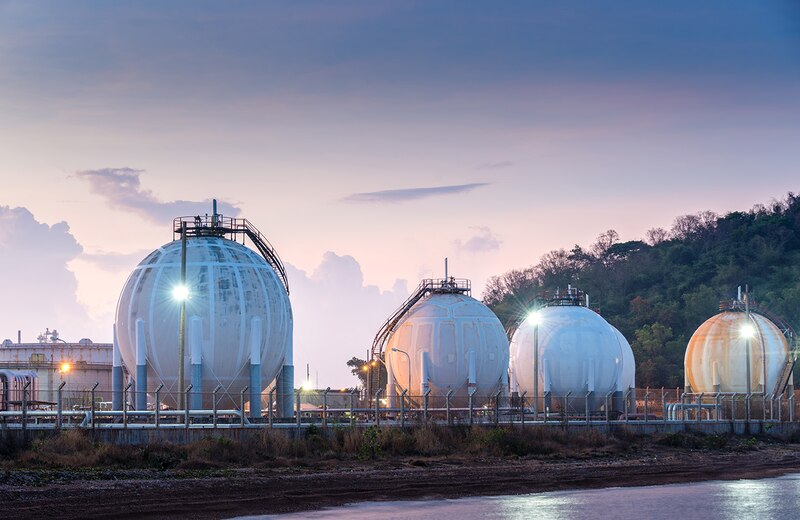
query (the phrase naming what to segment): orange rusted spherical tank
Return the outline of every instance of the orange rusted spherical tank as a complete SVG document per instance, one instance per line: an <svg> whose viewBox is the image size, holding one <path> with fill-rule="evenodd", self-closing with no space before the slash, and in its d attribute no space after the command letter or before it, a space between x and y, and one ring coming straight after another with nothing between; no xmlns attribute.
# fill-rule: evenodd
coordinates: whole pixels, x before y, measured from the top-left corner
<svg viewBox="0 0 800 520"><path fill-rule="evenodd" d="M685 373L687 386L694 392L717 393L772 393L784 371L789 354L789 345L782 331L769 319L754 312L724 311L707 320L695 332L688 343L685 359ZM750 382L748 386L748 367Z"/></svg>

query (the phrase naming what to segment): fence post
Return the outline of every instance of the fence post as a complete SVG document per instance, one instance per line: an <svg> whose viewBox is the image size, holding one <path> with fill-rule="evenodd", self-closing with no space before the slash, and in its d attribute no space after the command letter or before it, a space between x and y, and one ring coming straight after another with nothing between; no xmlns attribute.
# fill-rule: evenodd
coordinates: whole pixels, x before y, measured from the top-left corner
<svg viewBox="0 0 800 520"><path fill-rule="evenodd" d="M245 413L244 408L245 398L245 394L249 387L245 386L240 392L240 427L245 427Z"/></svg>
<svg viewBox="0 0 800 520"><path fill-rule="evenodd" d="M428 389L424 392L423 401L423 417L425 422L427 422L428 418L429 402L429 396L431 391L432 390Z"/></svg>
<svg viewBox="0 0 800 520"><path fill-rule="evenodd" d="M648 421L648 411L649 413L648 406L650 393L648 390L645 394L644 399L644 421L647 425Z"/></svg>
<svg viewBox="0 0 800 520"><path fill-rule="evenodd" d="M731 401L731 421L733 424L736 420L736 398L737 394L735 392L732 394Z"/></svg>
<svg viewBox="0 0 800 520"><path fill-rule="evenodd" d="M193 386L192 384L189 384L184 391L183 399L184 407L184 415L185 413L184 421L184 425L187 430L190 425L190 418L189 401L188 399L189 393Z"/></svg>
<svg viewBox="0 0 800 520"><path fill-rule="evenodd" d="M611 396L613 392L609 392L605 397L605 422L608 424L610 421L610 405L609 407L610 400L610 396Z"/></svg>
<svg viewBox="0 0 800 520"><path fill-rule="evenodd" d="M27 430L27 408L28 404L27 393L31 383L30 379L24 383L22 397L22 428L24 432Z"/></svg>
<svg viewBox="0 0 800 520"><path fill-rule="evenodd" d="M793 391L788 400L789 408L789 420L790 422L794 422L794 403L795 395Z"/></svg>
<svg viewBox="0 0 800 520"><path fill-rule="evenodd" d="M563 415L564 422L568 424L569 423L568 412L568 399L571 394L571 392L567 392L564 396L563 403L562 415Z"/></svg>
<svg viewBox="0 0 800 520"><path fill-rule="evenodd" d="M128 401L128 393L133 383L128 383L128 385L124 388L123 393L123 428L127 428L127 423Z"/></svg>
<svg viewBox="0 0 800 520"><path fill-rule="evenodd" d="M212 425L215 430L217 427L218 408L217 397L218 391L223 388L221 385L217 385L212 393L212 399L213 401L212 406Z"/></svg>
<svg viewBox="0 0 800 520"><path fill-rule="evenodd" d="M494 421L495 425L499 425L500 405L500 397L502 393L502 390L499 390L495 396L495 416Z"/></svg>
<svg viewBox="0 0 800 520"><path fill-rule="evenodd" d="M296 403L295 412L296 426L299 432L301 427L302 419L301 401L302 397L302 388L296 392Z"/></svg>
<svg viewBox="0 0 800 520"><path fill-rule="evenodd" d="M474 404L473 397L476 390L475 388L469 389L468 397L469 419L469 425L472 426L473 422Z"/></svg>
<svg viewBox="0 0 800 520"><path fill-rule="evenodd" d="M380 396L383 390L384 389L378 389L378 390L375 394L375 424L379 426L380 424Z"/></svg>
<svg viewBox="0 0 800 520"><path fill-rule="evenodd" d="M587 392L586 396L585 397L585 420L587 425L591 424L590 423L590 418L589 399L590 395L591 396L592 392Z"/></svg>
<svg viewBox="0 0 800 520"><path fill-rule="evenodd" d="M400 422L401 428L405 426L405 399L408 389L403 389L403 390L400 396L401 399L400 404Z"/></svg>
<svg viewBox="0 0 800 520"><path fill-rule="evenodd" d="M720 418L720 395L718 391L715 395L715 422L719 422Z"/></svg>
<svg viewBox="0 0 800 520"><path fill-rule="evenodd" d="M269 404L268 415L268 422L271 429L273 426L274 415L273 410L274 396L276 389L274 386L269 393L269 401L268 406Z"/></svg>
<svg viewBox="0 0 800 520"><path fill-rule="evenodd" d="M57 423L56 425L58 430L61 430L63 423L63 414L62 416L63 408L62 392L66 382L63 380L58 388L57 397Z"/></svg>
<svg viewBox="0 0 800 520"><path fill-rule="evenodd" d="M698 396L696 401L697 405L696 418L696 422L699 423L702 421L702 400L704 396L704 392L701 392Z"/></svg>
<svg viewBox="0 0 800 520"><path fill-rule="evenodd" d="M350 399L349 403L350 411L350 424L352 428L355 424L355 396L356 390L352 389L350 393Z"/></svg>
<svg viewBox="0 0 800 520"><path fill-rule="evenodd" d="M453 393L453 391L449 389L446 395L446 416L447 424L450 425L452 424L451 415L451 405L450 400Z"/></svg>
<svg viewBox="0 0 800 520"><path fill-rule="evenodd" d="M625 393L624 400L624 407L625 419L625 423L629 423L629 409L630 395L631 391L629 390Z"/></svg>
<svg viewBox="0 0 800 520"><path fill-rule="evenodd" d="M99 385L99 382L96 382L93 386L91 390L91 429L94 430L95 428L95 424L96 404L95 397L96 389Z"/></svg>
<svg viewBox="0 0 800 520"><path fill-rule="evenodd" d="M664 387L662 387L662 419L664 423L666 423L668 418L667 417L666 393Z"/></svg>
<svg viewBox="0 0 800 520"><path fill-rule="evenodd" d="M327 427L327 395L330 390L330 387L327 387L323 392L323 399L322 422L322 426L323 428Z"/></svg>
<svg viewBox="0 0 800 520"><path fill-rule="evenodd" d="M681 400L681 422L685 423L687 419L686 401L687 395L686 397L686 393L682 393L680 398Z"/></svg>
<svg viewBox="0 0 800 520"><path fill-rule="evenodd" d="M163 383L157 387L155 394L155 411L154 409L155 417L155 428L160 428L160 393L163 388Z"/></svg>
<svg viewBox="0 0 800 520"><path fill-rule="evenodd" d="M527 391L523 391L521 395L520 396L520 409L521 423L523 427L525 424L525 398Z"/></svg>
<svg viewBox="0 0 800 520"><path fill-rule="evenodd" d="M782 404L784 392L780 394L779 393L777 397L778 403L778 408L777 406L778 411L777 416L778 414L778 422L782 422Z"/></svg>
<svg viewBox="0 0 800 520"><path fill-rule="evenodd" d="M766 422L767 418L767 412L766 408L767 402L767 395L764 391L762 394L762 422Z"/></svg>
<svg viewBox="0 0 800 520"><path fill-rule="evenodd" d="M746 395L746 421L749 423L751 420L751 405L752 393Z"/></svg>

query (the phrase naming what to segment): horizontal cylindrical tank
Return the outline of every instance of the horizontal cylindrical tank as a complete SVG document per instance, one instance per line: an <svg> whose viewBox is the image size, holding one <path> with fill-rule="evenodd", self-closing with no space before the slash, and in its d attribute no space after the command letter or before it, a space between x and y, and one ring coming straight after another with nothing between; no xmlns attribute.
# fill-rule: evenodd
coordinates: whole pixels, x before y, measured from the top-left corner
<svg viewBox="0 0 800 520"><path fill-rule="evenodd" d="M387 369L391 376L390 384L396 385L398 395L410 386L410 396L421 396L427 388L433 395L443 396L452 389L454 397L465 397L472 388L482 397L493 395L498 390L504 388L508 363L508 341L501 323L494 313L478 300L464 294L454 293L432 293L414 305L391 334L385 350Z"/></svg>
<svg viewBox="0 0 800 520"><path fill-rule="evenodd" d="M260 369L264 386L275 378L291 345L292 314L288 295L278 275L258 253L234 241L215 236L188 237L186 257L188 298L186 302L185 385L189 386L193 351L200 351L203 397L203 405L210 407L212 390L221 384L219 407L238 406L240 390L249 385L251 352L260 353ZM178 354L180 330L180 302L175 297L180 282L181 260L181 240L175 240L152 252L137 266L127 280L118 301L116 319L118 340L121 356L130 373L135 373L137 348L137 320L143 320L147 370L147 390L152 393L159 384L164 384L163 396L166 404L175 405L173 392L177 392Z"/></svg>
<svg viewBox="0 0 800 520"><path fill-rule="evenodd" d="M548 392L553 396L564 396L568 393L582 403L587 393L591 392L590 407L596 411L604 406L607 396L616 392L624 393L635 386L635 362L631 347L622 334L597 313L586 307L577 305L547 306L530 315L518 328L513 335L510 348L510 366L511 390L519 393L526 392L528 398L536 397L540 399ZM534 352L538 344L538 375L534 367Z"/></svg>
<svg viewBox="0 0 800 520"><path fill-rule="evenodd" d="M740 393L772 393L789 357L789 346L782 331L769 319L755 312L725 311L710 318L697 329L689 341L685 356L685 370L686 382L691 391L699 393L731 392ZM747 377L749 371L749 385Z"/></svg>

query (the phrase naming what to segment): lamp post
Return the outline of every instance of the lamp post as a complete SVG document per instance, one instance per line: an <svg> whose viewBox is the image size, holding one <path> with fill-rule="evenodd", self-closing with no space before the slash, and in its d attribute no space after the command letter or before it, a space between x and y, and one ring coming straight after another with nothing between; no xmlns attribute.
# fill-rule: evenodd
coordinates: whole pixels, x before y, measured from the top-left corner
<svg viewBox="0 0 800 520"><path fill-rule="evenodd" d="M541 321L541 313L539 310L535 310L528 314L527 319L532 322L534 327L533 330L534 337L533 342L534 354L534 369L533 392L533 408L534 420L538 420L538 406L539 384L539 346L538 341L539 325Z"/></svg>
<svg viewBox="0 0 800 520"><path fill-rule="evenodd" d="M409 354L405 351L400 349L394 348L390 349L394 352L398 352L403 354L406 356L408 364L408 383L407 390L410 396L411 388L411 365L410 358Z"/></svg>
<svg viewBox="0 0 800 520"><path fill-rule="evenodd" d="M178 363L178 390L179 408L185 407L188 403L184 402L185 395L184 388L185 381L184 376L185 334L185 322L186 300L189 296L186 284L186 222L181 222L181 269L180 284L173 292L173 296L180 301L180 329L179 334Z"/></svg>

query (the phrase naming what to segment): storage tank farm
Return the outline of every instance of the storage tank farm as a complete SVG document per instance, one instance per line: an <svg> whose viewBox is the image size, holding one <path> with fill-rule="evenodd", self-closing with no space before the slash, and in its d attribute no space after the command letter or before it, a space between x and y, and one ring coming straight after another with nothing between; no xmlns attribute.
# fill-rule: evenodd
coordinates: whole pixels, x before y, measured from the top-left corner
<svg viewBox="0 0 800 520"><path fill-rule="evenodd" d="M427 391L432 398L444 398L449 391L454 404L465 402L472 393L476 405L506 390L508 359L508 341L501 323L494 313L482 303L470 296L471 285L469 280L450 277L446 274L444 279L424 279L412 295L386 322L376 337L372 352L373 358L384 359L389 380L385 392L391 407L404 390L411 402L419 403Z"/></svg>
<svg viewBox="0 0 800 520"><path fill-rule="evenodd" d="M119 297L116 313L112 377L114 393L113 407L121 410L124 366L135 391L134 408L141 410L153 407L156 389L161 385L160 402L169 407L211 410L214 390L218 387L217 406L220 410L238 408L243 394L249 404L251 418L262 416L261 393L270 383L275 382L278 416L291 416L293 404L292 328L293 321L285 270L276 252L256 228L246 220L217 215L215 200L211 216L177 217L173 223L173 240L148 254L131 273ZM190 385L188 394L180 391Z"/></svg>
<svg viewBox="0 0 800 520"><path fill-rule="evenodd" d="M635 388L635 361L631 347L623 335L596 312L590 309L588 295L570 286L567 291L544 297L544 306L529 313L513 333L510 348L509 381L512 395L521 395L524 391L526 400L533 403L532 407L536 413L562 407L567 394L567 412L585 413L587 400L591 412L609 409L608 411L623 411L625 395ZM632 391L628 398L635 399Z"/></svg>
<svg viewBox="0 0 800 520"><path fill-rule="evenodd" d="M773 321L760 312L751 308L747 296L742 297L740 289L737 299L720 302L720 312L703 323L693 334L687 346L684 363L685 369L685 383L687 393L704 393L708 394L727 393L780 395L793 385L792 378L793 359L790 354L790 343L794 336L793 329L777 318Z"/></svg>

